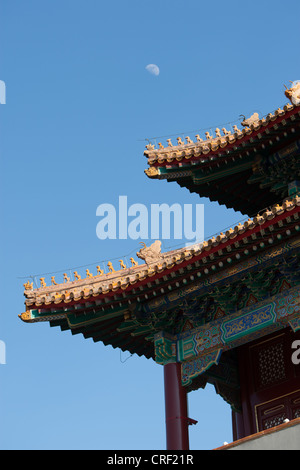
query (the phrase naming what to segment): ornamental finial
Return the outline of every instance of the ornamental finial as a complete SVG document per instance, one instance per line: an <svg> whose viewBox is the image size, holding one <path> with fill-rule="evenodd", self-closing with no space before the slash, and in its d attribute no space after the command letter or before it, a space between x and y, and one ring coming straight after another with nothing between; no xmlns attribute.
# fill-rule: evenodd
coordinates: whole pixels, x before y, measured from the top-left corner
<svg viewBox="0 0 300 470"><path fill-rule="evenodd" d="M291 104L295 105L299 105L300 103L300 81L298 80L299 81L289 82L292 83L292 87L288 89L286 85L284 85L285 89L285 96L290 100Z"/></svg>
<svg viewBox="0 0 300 470"><path fill-rule="evenodd" d="M30 283L28 279L28 282L24 284L23 285L26 291L27 290L33 290L33 282Z"/></svg>
<svg viewBox="0 0 300 470"><path fill-rule="evenodd" d="M109 261L107 265L109 269L109 273L112 273L116 271L114 269L111 261Z"/></svg>
<svg viewBox="0 0 300 470"><path fill-rule="evenodd" d="M101 266L96 266L98 276L99 275L103 275L104 273L104 271L99 267Z"/></svg>
<svg viewBox="0 0 300 470"><path fill-rule="evenodd" d="M121 269L126 269L127 268L123 260L121 260L123 259L119 260Z"/></svg>
<svg viewBox="0 0 300 470"><path fill-rule="evenodd" d="M247 127L248 127L256 121L260 120L259 119L259 114L257 113L253 113L248 119L244 119L241 123L242 126Z"/></svg>
<svg viewBox="0 0 300 470"><path fill-rule="evenodd" d="M133 257L130 258L130 259L132 267L138 266L138 264L136 260L135 261Z"/></svg>

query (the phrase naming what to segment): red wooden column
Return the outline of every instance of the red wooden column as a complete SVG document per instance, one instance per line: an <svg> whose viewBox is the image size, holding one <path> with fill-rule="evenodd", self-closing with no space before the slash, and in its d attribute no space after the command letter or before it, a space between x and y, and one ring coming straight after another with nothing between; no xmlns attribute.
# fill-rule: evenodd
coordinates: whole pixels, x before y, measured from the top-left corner
<svg viewBox="0 0 300 470"><path fill-rule="evenodd" d="M188 431L189 417L188 419L187 393L181 382L181 363L170 363L165 365L164 366L165 405L166 427L167 450L189 450L189 436Z"/></svg>

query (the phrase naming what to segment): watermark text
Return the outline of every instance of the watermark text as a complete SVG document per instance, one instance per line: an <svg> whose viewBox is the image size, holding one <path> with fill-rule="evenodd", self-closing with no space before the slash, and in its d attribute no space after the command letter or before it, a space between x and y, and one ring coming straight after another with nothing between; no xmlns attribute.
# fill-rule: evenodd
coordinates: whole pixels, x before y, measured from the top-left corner
<svg viewBox="0 0 300 470"><path fill-rule="evenodd" d="M0 364L6 364L6 346L4 341L0 340Z"/></svg>
<svg viewBox="0 0 300 470"><path fill-rule="evenodd" d="M2 80L0 80L0 104L6 104L6 86L4 81Z"/></svg>
<svg viewBox="0 0 300 470"><path fill-rule="evenodd" d="M204 239L204 204L182 204L176 203L169 205L165 203L157 204L151 204L149 209L145 204L137 203L128 206L127 196L119 196L118 207L116 207L112 204L106 203L99 205L96 210L96 216L101 218L96 227L96 235L100 240L111 239L156 239L169 240L172 238L176 240L186 240L190 242L201 243Z"/></svg>
<svg viewBox="0 0 300 470"><path fill-rule="evenodd" d="M299 365L300 363L300 340L294 340L291 347L295 350L292 354L291 359L293 364L295 365Z"/></svg>

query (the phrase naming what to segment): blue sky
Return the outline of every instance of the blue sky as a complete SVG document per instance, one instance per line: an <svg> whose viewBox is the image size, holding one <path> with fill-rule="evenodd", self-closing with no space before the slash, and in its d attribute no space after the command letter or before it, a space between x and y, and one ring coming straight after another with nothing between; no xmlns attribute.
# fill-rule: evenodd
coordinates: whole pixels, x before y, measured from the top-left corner
<svg viewBox="0 0 300 470"><path fill-rule="evenodd" d="M152 361L127 354L44 324L26 325L17 316L24 310L23 277L96 263L101 260L119 258L140 248L139 240L99 240L96 235L96 208L103 203L117 204L120 195L128 196L128 204L141 203L149 207L153 203L205 204L205 238L241 220L241 215L193 194L173 183L151 180L145 176L146 160L143 154L147 137L185 134L194 137L197 129L222 127L226 123L238 120L240 113L248 116L254 112L264 115L286 103L283 84L300 78L299 63L299 0L291 0L287 6L278 0L261 2L173 0L105 1L87 0L16 1L0 0L0 79L6 83L6 105L0 105L0 124L1 298L0 339L6 343L6 365L0 365L0 449L165 449L163 369ZM190 449L210 449L232 440L230 407L209 387L189 394L190 417L199 421L190 430ZM155 63L161 71L158 76L149 73L145 67ZM163 250L179 242L171 240L163 244Z"/></svg>

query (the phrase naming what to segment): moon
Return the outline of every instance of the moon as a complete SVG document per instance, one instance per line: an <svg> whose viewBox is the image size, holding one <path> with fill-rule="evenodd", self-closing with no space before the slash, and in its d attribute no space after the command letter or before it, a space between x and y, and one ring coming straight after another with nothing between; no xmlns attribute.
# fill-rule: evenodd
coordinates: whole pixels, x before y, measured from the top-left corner
<svg viewBox="0 0 300 470"><path fill-rule="evenodd" d="M158 76L160 72L160 71L159 67L155 64L149 64L145 67L148 72L153 75Z"/></svg>

